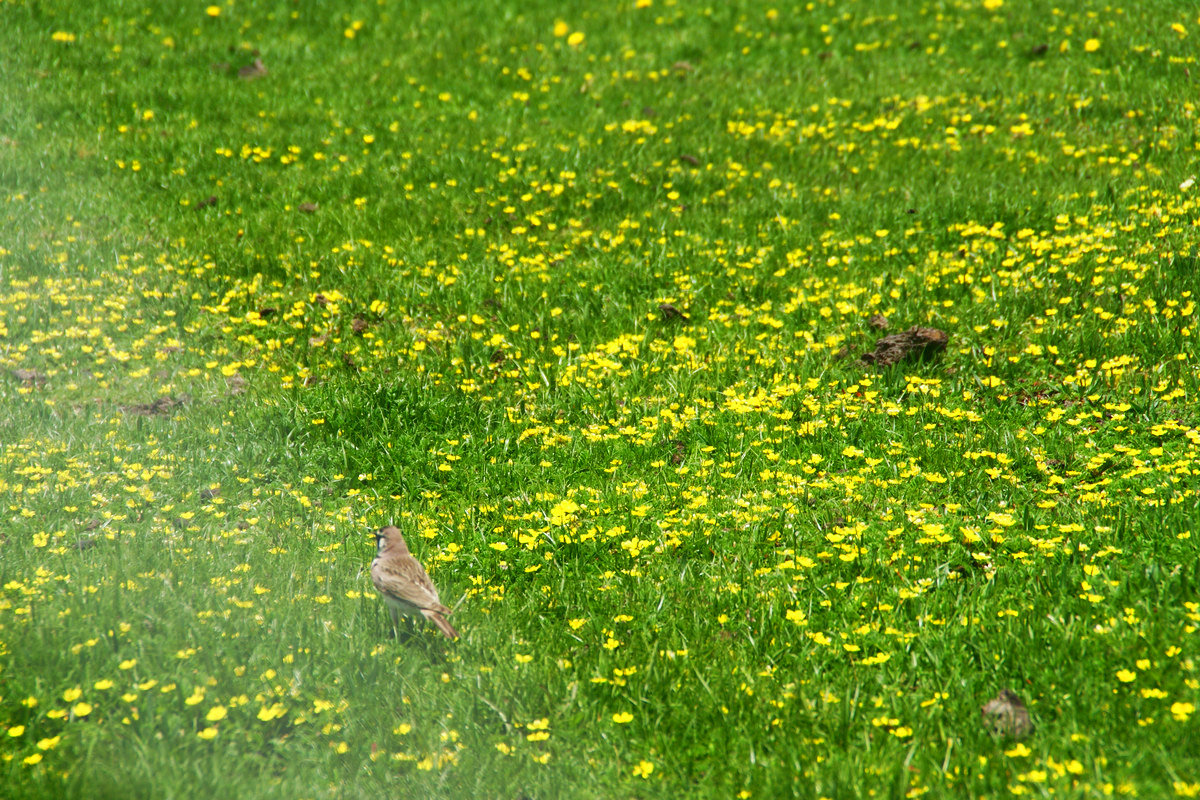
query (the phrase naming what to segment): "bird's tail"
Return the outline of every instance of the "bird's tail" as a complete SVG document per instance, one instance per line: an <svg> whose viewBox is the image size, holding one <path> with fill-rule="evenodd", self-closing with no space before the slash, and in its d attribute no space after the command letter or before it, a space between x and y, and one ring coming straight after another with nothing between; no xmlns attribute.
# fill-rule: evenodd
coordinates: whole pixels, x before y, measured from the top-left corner
<svg viewBox="0 0 1200 800"><path fill-rule="evenodd" d="M426 609L422 611L426 618L435 624L444 635L453 640L459 638L459 633L443 615L436 611Z"/></svg>

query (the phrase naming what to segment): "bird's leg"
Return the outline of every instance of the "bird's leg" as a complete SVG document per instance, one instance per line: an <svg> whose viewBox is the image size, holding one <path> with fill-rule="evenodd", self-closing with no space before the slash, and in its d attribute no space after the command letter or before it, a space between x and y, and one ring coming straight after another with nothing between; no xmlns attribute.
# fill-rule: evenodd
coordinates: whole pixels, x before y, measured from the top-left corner
<svg viewBox="0 0 1200 800"><path fill-rule="evenodd" d="M390 634L390 638L394 639L398 637L399 614L397 609L389 607L389 610L392 623Z"/></svg>

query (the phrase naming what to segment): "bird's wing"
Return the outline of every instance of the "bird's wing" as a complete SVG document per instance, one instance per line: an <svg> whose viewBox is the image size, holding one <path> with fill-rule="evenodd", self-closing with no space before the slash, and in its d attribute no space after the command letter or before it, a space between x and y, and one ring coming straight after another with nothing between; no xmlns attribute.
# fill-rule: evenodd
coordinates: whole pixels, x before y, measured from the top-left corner
<svg viewBox="0 0 1200 800"><path fill-rule="evenodd" d="M440 603L437 590L421 565L412 556L403 556L387 561L376 561L371 570L372 581L377 589L386 596L412 605L420 609L430 609L444 614L450 611Z"/></svg>

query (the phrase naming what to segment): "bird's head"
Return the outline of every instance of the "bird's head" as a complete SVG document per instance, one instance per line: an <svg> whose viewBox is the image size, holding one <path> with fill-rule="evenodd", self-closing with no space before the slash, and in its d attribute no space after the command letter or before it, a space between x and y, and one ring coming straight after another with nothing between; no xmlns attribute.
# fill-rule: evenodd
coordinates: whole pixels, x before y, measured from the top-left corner
<svg viewBox="0 0 1200 800"><path fill-rule="evenodd" d="M374 534L378 551L380 553L393 549L401 553L408 552L408 548L399 529L394 526L390 525L378 529Z"/></svg>

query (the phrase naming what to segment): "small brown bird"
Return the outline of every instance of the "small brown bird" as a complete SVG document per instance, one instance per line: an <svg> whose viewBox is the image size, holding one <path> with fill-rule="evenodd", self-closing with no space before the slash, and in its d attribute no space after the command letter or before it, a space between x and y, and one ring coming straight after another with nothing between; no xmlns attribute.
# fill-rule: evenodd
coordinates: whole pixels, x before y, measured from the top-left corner
<svg viewBox="0 0 1200 800"><path fill-rule="evenodd" d="M375 531L378 553L371 566L371 577L374 585L388 604L394 626L398 626L400 613L413 617L422 616L434 623L443 634L452 639L458 638L459 634L446 618L452 611L440 602L438 592L422 565L413 557L399 529L389 525Z"/></svg>

